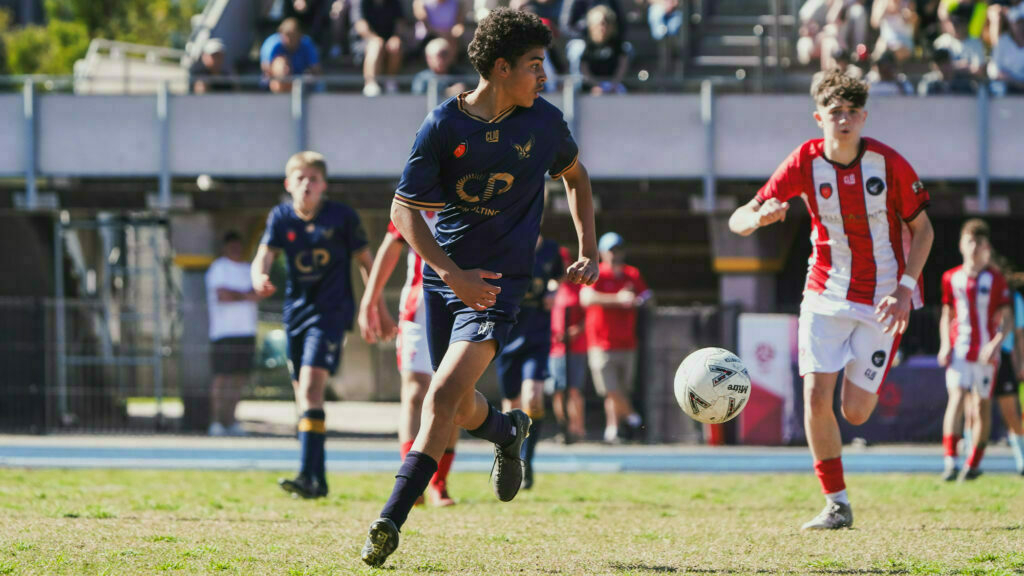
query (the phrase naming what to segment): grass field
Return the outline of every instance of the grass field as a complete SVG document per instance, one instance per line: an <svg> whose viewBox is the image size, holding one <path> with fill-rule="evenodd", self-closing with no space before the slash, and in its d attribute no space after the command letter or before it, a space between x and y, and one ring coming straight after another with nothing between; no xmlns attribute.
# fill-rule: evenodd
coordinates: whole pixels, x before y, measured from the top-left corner
<svg viewBox="0 0 1024 576"><path fill-rule="evenodd" d="M450 485L460 505L449 509L417 508L403 530L401 546L380 571L365 567L357 557L368 526L391 488L391 475L332 475L330 498L313 502L294 500L277 491L274 473L252 472L7 470L0 470L0 574L479 574L483 575L588 574L1024 574L1024 479L1012 475L987 476L969 485L942 484L931 476L855 475L848 478L855 514L855 529L831 533L800 534L798 526L818 512L823 502L813 475L696 476L668 475L541 475L534 489L506 505L495 500L483 474L453 474Z"/></svg>

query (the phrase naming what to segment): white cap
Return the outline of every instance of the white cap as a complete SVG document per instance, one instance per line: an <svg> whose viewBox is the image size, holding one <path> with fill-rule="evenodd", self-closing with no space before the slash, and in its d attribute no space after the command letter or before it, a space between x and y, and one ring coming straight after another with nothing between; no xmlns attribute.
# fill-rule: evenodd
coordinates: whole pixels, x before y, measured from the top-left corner
<svg viewBox="0 0 1024 576"><path fill-rule="evenodd" d="M221 52L223 52L225 47L223 41L218 38L209 38L203 45L203 53L208 54L215 54Z"/></svg>

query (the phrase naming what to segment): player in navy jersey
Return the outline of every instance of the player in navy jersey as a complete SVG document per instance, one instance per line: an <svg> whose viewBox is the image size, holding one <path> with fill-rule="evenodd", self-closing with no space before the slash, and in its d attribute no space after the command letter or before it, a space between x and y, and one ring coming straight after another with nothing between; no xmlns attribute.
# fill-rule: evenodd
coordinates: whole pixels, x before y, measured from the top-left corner
<svg viewBox="0 0 1024 576"><path fill-rule="evenodd" d="M297 478L279 480L283 490L305 498L326 497L328 490L325 474L325 416L323 408L324 392L329 376L336 372L341 358L344 332L351 328L355 310L350 274L352 260L357 261L366 279L372 264L372 257L367 246L367 237L356 212L344 204L325 200L327 167L322 154L306 151L292 156L286 164L285 187L293 199L275 207L269 214L265 231L251 268L254 291L265 298L277 290L268 277L272 264L280 251L285 253L288 273L283 319L287 334L288 355L296 401L302 413L298 426L298 434L301 446L301 467Z"/></svg>
<svg viewBox="0 0 1024 576"><path fill-rule="evenodd" d="M508 341L522 299L532 281L534 255L543 207L545 174L564 181L580 247L578 258L565 272L569 282L592 284L597 276L597 252L590 182L561 111L538 96L547 81L542 62L552 34L536 15L499 8L479 23L468 56L481 78L476 89L446 101L428 115L419 130L392 205L391 219L408 243L425 261L423 276L430 355L435 373L425 399L419 432L396 477L394 488L378 519L372 523L361 556L365 563L379 567L398 546L399 530L438 466L454 425L495 444L494 491L501 501L513 500L522 483L523 467L520 452L531 422L523 411L499 412L475 388L476 381ZM419 210L437 212L436 233L432 235Z"/></svg>
<svg viewBox="0 0 1024 576"><path fill-rule="evenodd" d="M538 237L532 281L520 305L520 311L507 343L495 361L505 410L523 409L533 422L523 447L522 457L524 465L523 489L531 489L533 481L532 461L544 412L544 383L549 375L548 367L551 344L551 309L555 292L563 275L564 265L557 242Z"/></svg>

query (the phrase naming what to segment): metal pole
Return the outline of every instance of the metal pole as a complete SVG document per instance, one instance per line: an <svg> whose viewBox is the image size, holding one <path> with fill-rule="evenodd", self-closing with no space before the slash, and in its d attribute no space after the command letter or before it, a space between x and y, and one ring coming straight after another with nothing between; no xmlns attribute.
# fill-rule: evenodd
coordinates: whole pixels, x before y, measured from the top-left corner
<svg viewBox="0 0 1024 576"><path fill-rule="evenodd" d="M782 22L782 0L773 0L772 5L774 20L774 29L773 34L774 44L775 64L773 77L774 85L774 90L778 91L781 84L782 72L781 34Z"/></svg>
<svg viewBox="0 0 1024 576"><path fill-rule="evenodd" d="M766 65L767 52L766 39L763 26L759 24L753 28L753 32L758 40L758 55L759 59L758 64L758 73L756 81L756 89L758 93L763 93L765 87Z"/></svg>
<svg viewBox="0 0 1024 576"><path fill-rule="evenodd" d="M56 343L56 358L58 406L59 421L63 424L68 413L66 359L66 340L64 284L64 278L63 261L64 257L63 244L63 226L68 216L68 212L61 212L54 223L54 271L56 314L55 321Z"/></svg>
<svg viewBox="0 0 1024 576"><path fill-rule="evenodd" d="M304 86L302 78L297 78L292 82L291 103L291 111L294 124L296 151L304 151L306 148L306 129L304 115Z"/></svg>
<svg viewBox="0 0 1024 576"><path fill-rule="evenodd" d="M154 325L153 334L153 367L154 393L156 405L157 428L163 428L162 398L164 392L162 362L163 354L162 331L162 317L163 309L160 270L161 261L154 226L146 226L150 233L149 242L153 259L152 268Z"/></svg>
<svg viewBox="0 0 1024 576"><path fill-rule="evenodd" d="M158 198L159 208L165 210L170 208L171 204L170 150L169 103L169 90L167 81L161 81L157 95L157 115L159 127L159 179Z"/></svg>
<svg viewBox="0 0 1024 576"><path fill-rule="evenodd" d="M714 132L714 87L711 80L704 80L701 85L701 117L705 135L705 151L706 157L703 187L704 209L709 213L713 212L716 198Z"/></svg>
<svg viewBox="0 0 1024 576"><path fill-rule="evenodd" d="M24 83L23 98L25 141L25 169L26 203L27 210L35 210L38 206L38 194L36 178L37 161L36 156L37 145L36 141L35 100L34 80L29 79Z"/></svg>
<svg viewBox="0 0 1024 576"><path fill-rule="evenodd" d="M563 82L562 95L562 107L563 117L577 141L580 139L577 133L577 122L575 106L576 104L576 77L570 77L567 81Z"/></svg>
<svg viewBox="0 0 1024 576"><path fill-rule="evenodd" d="M980 213L987 213L989 209L989 193L990 177L989 154L989 144L990 104L987 86L982 86L978 91L978 130L979 164L977 183L978 191L978 205Z"/></svg>

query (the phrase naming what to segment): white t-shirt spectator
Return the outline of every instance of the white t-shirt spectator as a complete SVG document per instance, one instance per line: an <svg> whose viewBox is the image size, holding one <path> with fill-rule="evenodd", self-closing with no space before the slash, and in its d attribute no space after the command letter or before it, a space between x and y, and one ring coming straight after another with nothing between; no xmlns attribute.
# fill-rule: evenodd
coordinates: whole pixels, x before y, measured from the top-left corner
<svg viewBox="0 0 1024 576"><path fill-rule="evenodd" d="M1001 72L1017 82L1024 82L1024 47L1018 46L1013 37L1008 32L1002 34L993 50L988 72L991 79L998 79Z"/></svg>
<svg viewBox="0 0 1024 576"><path fill-rule="evenodd" d="M951 61L955 67L973 70L980 70L985 61L985 48L980 38L968 38L961 40L948 33L940 36L934 41L933 46L934 50L945 49L950 53Z"/></svg>
<svg viewBox="0 0 1024 576"><path fill-rule="evenodd" d="M257 332L257 303L252 301L220 302L217 297L217 288L223 288L242 293L252 292L250 264L246 262L236 262L226 257L220 257L213 262L207 272L205 277L209 315L209 337L212 342L227 337L244 337L255 336Z"/></svg>

